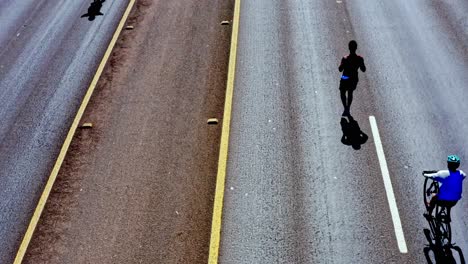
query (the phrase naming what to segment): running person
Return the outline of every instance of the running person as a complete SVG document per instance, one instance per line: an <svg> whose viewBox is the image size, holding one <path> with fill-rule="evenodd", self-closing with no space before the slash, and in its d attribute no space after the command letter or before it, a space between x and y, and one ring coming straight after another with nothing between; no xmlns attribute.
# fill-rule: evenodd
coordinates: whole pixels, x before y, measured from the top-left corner
<svg viewBox="0 0 468 264"><path fill-rule="evenodd" d="M440 183L439 192L431 200L429 206L429 215L431 215L434 208L436 204L450 208L454 206L462 197L463 181L466 177L465 173L461 170L457 170L460 165L460 158L456 155L450 155L447 159L448 170L441 170L435 173L424 174L424 176L431 178Z"/></svg>
<svg viewBox="0 0 468 264"><path fill-rule="evenodd" d="M358 75L358 69L361 69L362 73L366 71L366 66L365 66L363 57L356 54L357 47L357 43L355 40L351 40L348 45L350 53L349 55L343 57L339 66L339 71L343 73L340 82L340 87L339 87L341 98L344 108L343 116L350 115L350 107L352 102L353 96L353 92L356 88L357 84L359 80ZM347 91L347 97L345 96Z"/></svg>

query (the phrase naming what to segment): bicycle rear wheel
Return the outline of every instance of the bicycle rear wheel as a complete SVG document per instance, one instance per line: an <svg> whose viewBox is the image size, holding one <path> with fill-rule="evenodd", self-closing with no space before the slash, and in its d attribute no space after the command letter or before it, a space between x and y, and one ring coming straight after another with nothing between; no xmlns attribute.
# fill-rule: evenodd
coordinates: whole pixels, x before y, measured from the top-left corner
<svg viewBox="0 0 468 264"><path fill-rule="evenodd" d="M436 244L437 245L438 244L442 247L451 246L451 228L450 223L446 223L440 222L438 224L438 233L436 237L435 236Z"/></svg>
<svg viewBox="0 0 468 264"><path fill-rule="evenodd" d="M437 215L436 219L440 235L441 245L442 246L451 246L451 230L450 219L448 215L448 210L446 207L442 208L438 207L440 208L437 208Z"/></svg>

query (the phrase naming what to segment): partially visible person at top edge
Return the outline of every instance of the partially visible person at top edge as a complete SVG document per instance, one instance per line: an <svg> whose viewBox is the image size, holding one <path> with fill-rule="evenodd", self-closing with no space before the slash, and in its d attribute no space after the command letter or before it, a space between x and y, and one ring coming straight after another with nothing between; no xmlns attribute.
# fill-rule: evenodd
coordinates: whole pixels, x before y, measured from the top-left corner
<svg viewBox="0 0 468 264"><path fill-rule="evenodd" d="M358 46L356 40L351 40L348 45L350 53L349 55L343 57L339 66L339 71L343 73L341 77L339 90L340 90L341 99L343 104L344 108L343 116L350 116L350 108L352 101L353 97L353 93L356 88L357 84L359 80L358 75L358 69L361 69L362 73L366 71L366 66L365 66L363 57L355 53Z"/></svg>

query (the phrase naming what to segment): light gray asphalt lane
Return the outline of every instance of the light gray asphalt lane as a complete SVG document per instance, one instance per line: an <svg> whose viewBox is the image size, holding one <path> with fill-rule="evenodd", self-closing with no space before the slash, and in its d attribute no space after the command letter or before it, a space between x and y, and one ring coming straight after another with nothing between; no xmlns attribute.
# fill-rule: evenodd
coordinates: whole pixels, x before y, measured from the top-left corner
<svg viewBox="0 0 468 264"><path fill-rule="evenodd" d="M127 1L104 1L101 11L105 15L96 17L93 22L81 17L87 10L92 1L7 1L0 2L0 24L2 28L0 35L0 117L1 123L0 130L0 235L2 242L0 249L0 263L10 263L23 236L44 185L73 118L90 81L126 6Z"/></svg>
<svg viewBox="0 0 468 264"><path fill-rule="evenodd" d="M427 225L423 217L422 190L423 178L419 175L423 169L444 169L446 154L456 153L468 159L464 146L468 106L464 103L468 97L465 87L468 82L467 23L468 4L463 1L441 1L434 4L423 1L307 1L250 1L242 0L238 55L222 232L220 263L425 263L423 230ZM337 66L341 57L347 53L347 42L355 38L359 44L358 52L365 56L368 72L361 74L351 113L369 139L357 150L341 143L342 132L340 122L343 109L339 98ZM399 251L368 118L370 114L376 116L401 218L409 253L403 255ZM467 254L468 204L465 198L453 211L454 242Z"/></svg>

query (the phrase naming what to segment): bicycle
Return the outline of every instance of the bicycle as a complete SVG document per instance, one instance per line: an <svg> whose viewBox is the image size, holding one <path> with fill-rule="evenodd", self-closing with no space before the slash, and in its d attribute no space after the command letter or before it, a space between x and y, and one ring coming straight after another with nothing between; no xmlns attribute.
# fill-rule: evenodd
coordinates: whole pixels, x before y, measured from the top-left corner
<svg viewBox="0 0 468 264"><path fill-rule="evenodd" d="M425 228L424 232L427 239L430 243L438 248L449 248L453 246L451 242L452 237L450 224L451 220L450 215L451 206L447 206L440 202L436 203L435 208L434 207L431 213L430 208L430 202L433 196L439 192L439 183L431 178L425 176L424 187L424 201L426 208L427 213L424 215L428 221L431 230ZM438 171L423 171L423 175L426 174L435 173Z"/></svg>

